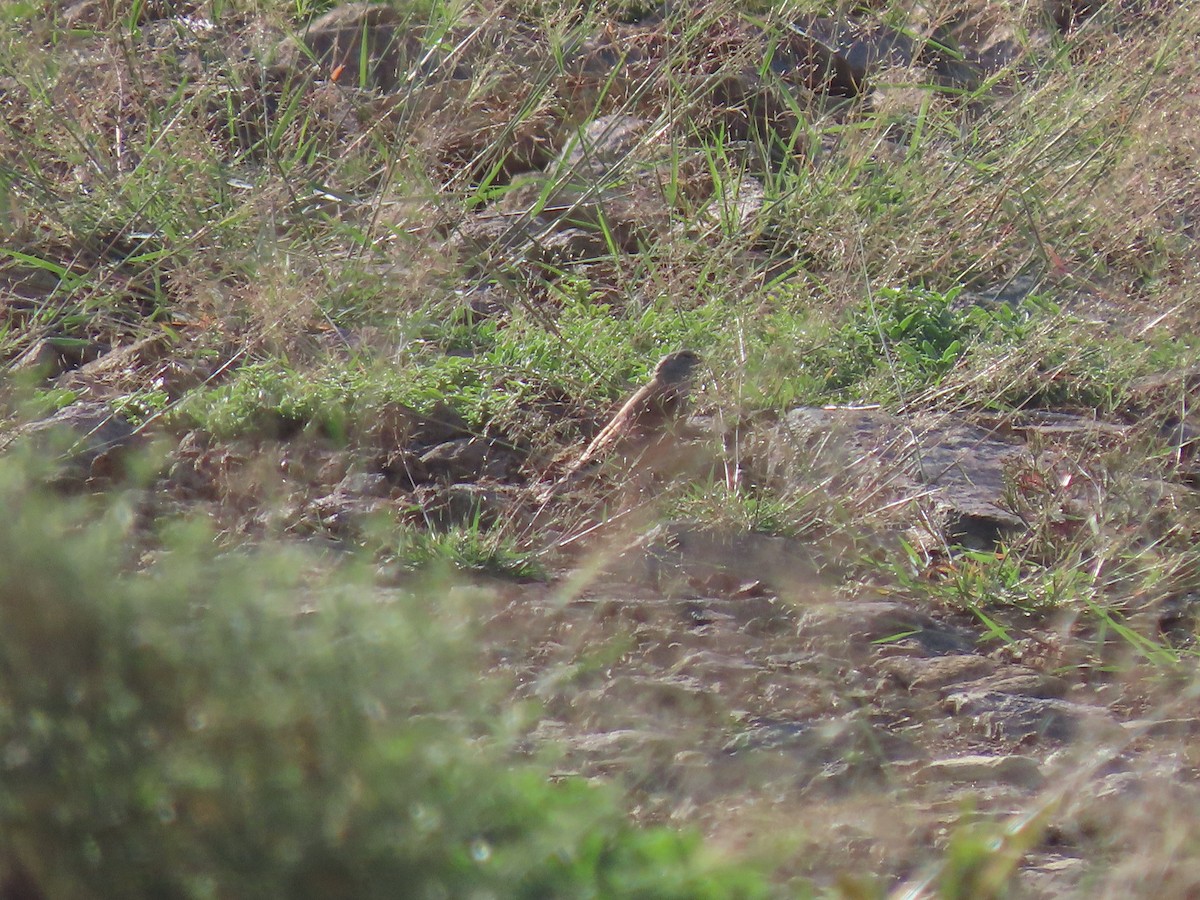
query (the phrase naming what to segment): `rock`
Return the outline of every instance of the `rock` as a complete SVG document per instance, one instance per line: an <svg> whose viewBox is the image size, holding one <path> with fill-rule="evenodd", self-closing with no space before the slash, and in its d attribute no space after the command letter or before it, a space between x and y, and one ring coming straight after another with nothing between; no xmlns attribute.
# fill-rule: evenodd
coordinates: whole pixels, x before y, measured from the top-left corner
<svg viewBox="0 0 1200 900"><path fill-rule="evenodd" d="M605 766L615 764L643 753L648 742L654 738L653 734L643 729L616 729L608 731L578 734L562 740L563 745L568 746L573 754L593 765Z"/></svg>
<svg viewBox="0 0 1200 900"><path fill-rule="evenodd" d="M618 620L632 625L636 629L649 623L666 632L678 632L681 628L697 634L745 635L755 639L794 633L795 621L787 607L769 597L749 597L727 600L711 597L692 599L656 598L631 601L608 599L597 602L584 599L575 602L574 610L594 608L593 616L598 620ZM810 660L809 656L798 656L797 659Z"/></svg>
<svg viewBox="0 0 1200 900"><path fill-rule="evenodd" d="M867 91L869 78L888 68L910 67L917 58L917 47L911 37L887 26L875 25L830 17L816 16L799 20L787 27L770 60L770 70L786 81L803 86L816 93L849 98Z"/></svg>
<svg viewBox="0 0 1200 900"><path fill-rule="evenodd" d="M1126 439L1130 433L1130 428L1123 425L1100 421L1093 417L1047 410L1031 410L1010 415L1005 421L996 423L996 428L1004 428L1026 436L1034 434L1050 438L1082 439L1093 442L1099 439L1107 439L1111 443Z"/></svg>
<svg viewBox="0 0 1200 900"><path fill-rule="evenodd" d="M527 173L513 178L509 189L495 204L463 223L454 241L461 252L476 260L475 266L485 272L499 263L510 264L522 261L555 268L608 255L614 247L631 251L651 235L663 232L670 222L670 212L663 198L652 156L654 146L646 147L643 139L651 123L633 116L615 114L591 121L569 140L556 161L545 173Z"/></svg>
<svg viewBox="0 0 1200 900"><path fill-rule="evenodd" d="M461 526L488 528L510 516L510 503L507 494L499 488L471 483L457 483L438 488L426 487L419 489L416 496L420 509L421 518L428 527L445 530Z"/></svg>
<svg viewBox="0 0 1200 900"><path fill-rule="evenodd" d="M77 402L44 419L21 428L17 433L45 452L52 453L61 464L58 478L65 484L97 478L108 478L119 476L124 457L137 441L137 431L127 420L111 411L105 403Z"/></svg>
<svg viewBox="0 0 1200 900"><path fill-rule="evenodd" d="M568 226L565 218L533 215L530 210L508 212L492 209L471 218L462 224L450 241L453 250L470 261L471 271L481 274L501 269L520 269L528 266L558 268L606 255L608 248L601 233Z"/></svg>
<svg viewBox="0 0 1200 900"><path fill-rule="evenodd" d="M289 527L290 532L302 533L307 530L335 537L357 536L364 522L373 515L388 507L378 498L363 497L340 492L336 492L308 503Z"/></svg>
<svg viewBox="0 0 1200 900"><path fill-rule="evenodd" d="M66 6L63 12L63 24L70 28L80 28L85 27L106 28L118 21L125 22L127 14L123 5L106 0L79 0ZM136 24L141 25L172 17L188 15L197 12L201 4L188 2L168 2L168 0L150 0L131 8L137 11Z"/></svg>
<svg viewBox="0 0 1200 900"><path fill-rule="evenodd" d="M703 116L697 124L702 129L720 134L727 140L762 140L778 134L780 146L788 146L799 125L795 101L776 83L763 78L757 68L743 68L733 71L724 71L716 78L710 75L683 81L690 93L697 98L698 113ZM794 152L802 153L804 148L796 148Z"/></svg>
<svg viewBox="0 0 1200 900"><path fill-rule="evenodd" d="M994 433L974 425L950 422L929 427L915 433L909 446L915 478L918 484L928 488L947 540L974 549L990 549L999 541L1024 527L1023 521L1004 507L1006 467L1024 450L1020 445L997 438Z"/></svg>
<svg viewBox="0 0 1200 900"><path fill-rule="evenodd" d="M925 765L915 772L914 779L917 783L969 783L974 786L999 783L1007 784L1035 790L1044 786L1046 779L1037 760L1030 757L1010 755L999 756L970 755L961 757L936 760Z"/></svg>
<svg viewBox="0 0 1200 900"><path fill-rule="evenodd" d="M514 293L500 285L484 284L457 291L461 300L463 312L469 316L471 321L484 321L505 316L518 301Z"/></svg>
<svg viewBox="0 0 1200 900"><path fill-rule="evenodd" d="M12 363L10 367L12 372L28 372L41 379L46 380L54 379L66 371L85 365L102 356L106 349L100 345L89 341L71 338L46 338L37 341Z"/></svg>
<svg viewBox="0 0 1200 900"><path fill-rule="evenodd" d="M336 488L336 492L349 496L372 497L385 497L390 495L391 487L384 475L377 473L360 472L347 474Z"/></svg>
<svg viewBox="0 0 1200 900"><path fill-rule="evenodd" d="M424 413L398 403L388 403L373 417L364 437L366 441L389 453L412 445L433 445L471 434L466 421L452 406L440 401Z"/></svg>
<svg viewBox="0 0 1200 900"><path fill-rule="evenodd" d="M1174 475L1180 480L1192 487L1200 485L1200 405L1196 402L1200 391L1200 367L1192 367L1139 379L1132 384L1124 411L1126 419L1136 423L1150 422L1157 427L1158 435L1170 449L1176 462Z"/></svg>
<svg viewBox="0 0 1200 900"><path fill-rule="evenodd" d="M991 549L996 542L1025 527L1021 519L1005 508L1006 472L1016 459L1029 457L1022 444L987 429L951 418L928 425L899 419L880 410L800 408L790 411L767 440L767 478L783 478L786 483L810 478L814 464L833 465L856 472L859 490L900 500L909 495L924 514L912 517L913 525L935 524L946 541L975 549Z"/></svg>
<svg viewBox="0 0 1200 900"><path fill-rule="evenodd" d="M49 339L43 339L34 343L11 364L10 371L15 372L29 372L42 379L51 379L56 377L68 368L67 364L58 348Z"/></svg>
<svg viewBox="0 0 1200 900"><path fill-rule="evenodd" d="M1070 742L1085 733L1094 733L1107 738L1123 736L1124 731L1104 710L1064 700L1006 693L998 690L980 689L951 694L943 702L943 708L953 715L969 719L972 726L990 739L1009 743Z"/></svg>
<svg viewBox="0 0 1200 900"><path fill-rule="evenodd" d="M432 481L431 477L420 460L420 453L410 447L402 447L389 452L379 465L379 469L393 483L405 488L411 488Z"/></svg>
<svg viewBox="0 0 1200 900"><path fill-rule="evenodd" d="M600 231L572 227L551 229L543 236L532 236L529 244L535 251L533 257L540 265L556 269L574 265L586 261L600 259L608 255L610 248Z"/></svg>
<svg viewBox="0 0 1200 900"><path fill-rule="evenodd" d="M941 623L912 607L898 602L861 600L806 608L799 616L798 634L806 644L819 644L827 650L837 647L838 651L852 655L865 655L881 644L907 648L930 655L963 654L972 650L975 644L974 637L967 632Z"/></svg>
<svg viewBox="0 0 1200 900"><path fill-rule="evenodd" d="M115 348L86 362L60 380L59 387L77 388L110 382L117 379L134 375L140 369L162 358L172 346L172 339L165 333L158 333L146 337L127 345Z"/></svg>
<svg viewBox="0 0 1200 900"><path fill-rule="evenodd" d="M991 692L1045 699L1062 697L1068 692L1068 685L1063 679L1041 673L1022 665L1004 665L997 668L983 677L959 685L962 693L978 693Z"/></svg>
<svg viewBox="0 0 1200 900"><path fill-rule="evenodd" d="M1067 34L1074 30L1098 11L1104 5L1096 0L1045 0L1045 14L1053 20L1062 34Z"/></svg>
<svg viewBox="0 0 1200 900"><path fill-rule="evenodd" d="M1131 383L1129 394L1135 409L1145 409L1149 407L1178 404L1180 395L1188 395L1192 400L1200 391L1200 366L1194 366L1168 372L1139 378Z"/></svg>
<svg viewBox="0 0 1200 900"><path fill-rule="evenodd" d="M986 309L993 309L1003 305L1016 309L1030 296L1044 289L1045 285L1044 277L1040 275L1019 274L1000 282L962 290L955 298L952 309L964 311L976 306Z"/></svg>
<svg viewBox="0 0 1200 900"><path fill-rule="evenodd" d="M503 480L510 476L517 463L517 457L514 453L495 441L476 436L468 438L460 438L439 444L423 453L417 460L426 478L462 482L482 479Z"/></svg>
<svg viewBox="0 0 1200 900"><path fill-rule="evenodd" d="M419 456L419 462L430 477L458 481L480 476L488 448L485 442L477 437L455 439L439 444Z"/></svg>
<svg viewBox="0 0 1200 900"><path fill-rule="evenodd" d="M891 737L856 712L847 716L831 719L782 720L761 718L752 720L724 746L726 752L734 753L757 749L786 749L803 753L807 757L827 763L851 750L868 751L878 750L881 738L891 743Z"/></svg>
<svg viewBox="0 0 1200 900"><path fill-rule="evenodd" d="M300 518L321 531L335 535L355 534L368 517L387 508L386 500L392 496L393 488L384 474L359 472L347 475L332 493L307 504Z"/></svg>
<svg viewBox="0 0 1200 900"><path fill-rule="evenodd" d="M176 493L188 499L218 500L222 497L229 472L240 461L226 444L214 446L211 436L206 432L197 430L184 435L173 453L168 474L168 479Z"/></svg>
<svg viewBox="0 0 1200 900"><path fill-rule="evenodd" d="M639 242L666 229L671 214L664 200L660 185L665 173L659 173L656 158L660 158L661 136L650 132L653 122L631 115L609 115L590 121L564 148L556 165L546 171L550 189L541 216L560 215L570 226L609 234L622 249L635 250Z"/></svg>
<svg viewBox="0 0 1200 900"><path fill-rule="evenodd" d="M661 592L669 596L695 592L696 587L711 583L741 586L756 583L760 592L789 592L800 605L829 590L836 577L834 561L822 559L816 547L799 540L748 532L718 531L692 522L671 522L655 527L634 541L616 557L609 568L610 574L652 584Z"/></svg>
<svg viewBox="0 0 1200 900"><path fill-rule="evenodd" d="M350 453L344 451L329 453L319 465L316 476L316 484L320 485L333 486L343 481L349 474L352 458Z"/></svg>
<svg viewBox="0 0 1200 900"><path fill-rule="evenodd" d="M891 676L904 687L912 691L937 690L953 685L973 681L996 670L999 664L983 656L972 654L955 654L935 657L899 656L882 660L879 665L880 670Z"/></svg>
<svg viewBox="0 0 1200 900"><path fill-rule="evenodd" d="M406 21L394 7L380 3L350 3L335 8L314 20L295 38L290 38L281 45L276 56L276 67L292 72L303 71L314 59L323 77L352 86L360 85L377 88L385 92L395 91L406 79L410 65L423 58L422 40L407 26Z"/></svg>
<svg viewBox="0 0 1200 900"><path fill-rule="evenodd" d="M766 188L760 179L750 176L742 176L736 183L731 193L725 200L728 205L731 216L733 229L737 233L745 233L754 230L756 220L762 215L766 204Z"/></svg>
<svg viewBox="0 0 1200 900"><path fill-rule="evenodd" d="M639 157L638 152L652 123L649 119L623 114L601 116L586 124L562 151L553 173L567 176L585 183L605 178L627 167L631 161Z"/></svg>
<svg viewBox="0 0 1200 900"><path fill-rule="evenodd" d="M660 53L652 46L653 34L644 29L617 26L606 28L581 40L569 41L564 59L563 97L567 118L575 122L593 115L603 105L625 102L625 109L633 105L632 98L652 85L661 83L664 68Z"/></svg>
<svg viewBox="0 0 1200 900"><path fill-rule="evenodd" d="M1160 739L1169 738L1190 740L1200 736L1200 717L1187 716L1152 720L1136 720L1127 722L1126 726L1130 733L1145 738L1151 738Z"/></svg>
<svg viewBox="0 0 1200 900"><path fill-rule="evenodd" d="M1041 859L1031 858L1015 875L1014 895L1036 900L1055 900L1067 896L1080 896L1079 883L1087 876L1089 869L1087 861L1081 858L1054 854Z"/></svg>

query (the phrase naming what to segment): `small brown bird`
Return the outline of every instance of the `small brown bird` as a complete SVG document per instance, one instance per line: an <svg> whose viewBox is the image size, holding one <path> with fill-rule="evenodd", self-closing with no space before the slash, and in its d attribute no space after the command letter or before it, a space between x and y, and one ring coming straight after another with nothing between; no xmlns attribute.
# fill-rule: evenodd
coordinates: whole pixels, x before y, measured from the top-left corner
<svg viewBox="0 0 1200 900"><path fill-rule="evenodd" d="M693 377L701 361L698 353L686 349L667 354L656 365L651 379L633 394L576 459L571 462L560 479L543 494L543 501L554 495L590 465L606 455L619 453L632 463L636 463L653 447L670 438L670 426L683 412Z"/></svg>

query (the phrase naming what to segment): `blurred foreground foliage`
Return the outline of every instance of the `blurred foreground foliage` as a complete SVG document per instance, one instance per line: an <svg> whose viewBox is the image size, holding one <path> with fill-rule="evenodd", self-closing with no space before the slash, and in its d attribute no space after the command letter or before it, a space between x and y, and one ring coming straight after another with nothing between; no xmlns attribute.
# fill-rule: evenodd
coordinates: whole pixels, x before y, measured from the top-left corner
<svg viewBox="0 0 1200 900"><path fill-rule="evenodd" d="M749 870L709 865L695 835L634 827L622 816L613 793L575 781L552 783L543 764L517 758L503 723L513 719L480 679L472 654L469 604L482 598L444 583L384 594L356 564L322 565L292 547L220 554L205 526L185 523L155 528L151 557L132 551L148 535L133 493L99 502L50 496L11 454L0 465L0 717L0 895L39 897L589 897L704 898L765 896L763 880Z"/></svg>

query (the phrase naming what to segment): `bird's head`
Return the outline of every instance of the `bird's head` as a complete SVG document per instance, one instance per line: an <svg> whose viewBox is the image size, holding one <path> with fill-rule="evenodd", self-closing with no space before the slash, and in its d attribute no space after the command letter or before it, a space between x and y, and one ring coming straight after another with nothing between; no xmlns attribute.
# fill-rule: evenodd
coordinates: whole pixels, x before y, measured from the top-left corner
<svg viewBox="0 0 1200 900"><path fill-rule="evenodd" d="M700 355L691 350L684 349L666 355L657 364L654 371L654 378L662 383L675 384L686 382L690 380L701 361Z"/></svg>

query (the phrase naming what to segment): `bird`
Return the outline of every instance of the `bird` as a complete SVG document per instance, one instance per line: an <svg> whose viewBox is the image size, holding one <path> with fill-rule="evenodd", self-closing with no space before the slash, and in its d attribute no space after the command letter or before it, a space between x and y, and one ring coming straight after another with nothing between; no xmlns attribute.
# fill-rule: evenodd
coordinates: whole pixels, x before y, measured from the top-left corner
<svg viewBox="0 0 1200 900"><path fill-rule="evenodd" d="M694 350L682 349L666 355L659 360L649 381L630 396L605 426L566 468L562 476L542 494L542 501L547 500L604 457L619 453L631 463L637 463L652 449L671 439L672 424L679 418L686 407L689 390L702 358Z"/></svg>

